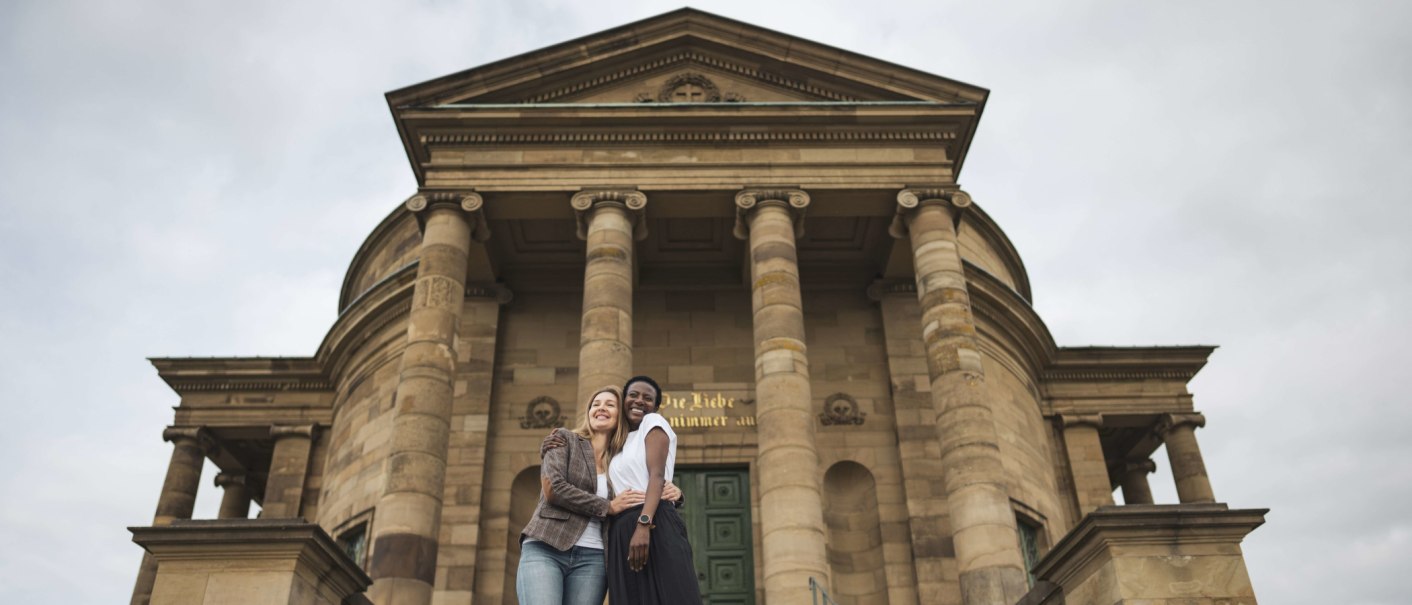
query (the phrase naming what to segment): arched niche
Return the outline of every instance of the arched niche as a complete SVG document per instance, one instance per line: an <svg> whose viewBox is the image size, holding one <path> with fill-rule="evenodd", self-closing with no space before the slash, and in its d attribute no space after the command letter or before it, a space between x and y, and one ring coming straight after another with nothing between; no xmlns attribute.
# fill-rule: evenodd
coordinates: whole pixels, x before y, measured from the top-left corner
<svg viewBox="0 0 1412 605"><path fill-rule="evenodd" d="M867 468L853 461L841 461L830 467L824 477L825 503L824 517L827 529L827 556L831 568L832 596L842 605L886 605L889 600L883 553L883 543L874 476Z"/></svg>
<svg viewBox="0 0 1412 605"><path fill-rule="evenodd" d="M540 466L534 466L521 471L512 482L507 532L506 567L502 601L503 605L517 605L516 580L521 551L520 534L533 515L541 493Z"/></svg>

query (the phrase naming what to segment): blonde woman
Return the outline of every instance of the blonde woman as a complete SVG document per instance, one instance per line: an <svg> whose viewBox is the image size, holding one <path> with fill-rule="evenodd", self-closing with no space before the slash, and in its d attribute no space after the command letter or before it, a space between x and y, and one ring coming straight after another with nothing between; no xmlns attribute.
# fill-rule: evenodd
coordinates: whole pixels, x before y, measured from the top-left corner
<svg viewBox="0 0 1412 605"><path fill-rule="evenodd" d="M545 450L541 470L542 493L534 514L522 532L522 545L516 585L520 605L602 605L606 590L603 520L644 502L645 494L638 490L623 491L610 501L607 474L611 459L623 446L628 434L619 430L621 392L616 386L606 386L595 392L588 403L585 416L576 430L557 429L554 433L566 446ZM681 497L673 485L664 496L674 500Z"/></svg>

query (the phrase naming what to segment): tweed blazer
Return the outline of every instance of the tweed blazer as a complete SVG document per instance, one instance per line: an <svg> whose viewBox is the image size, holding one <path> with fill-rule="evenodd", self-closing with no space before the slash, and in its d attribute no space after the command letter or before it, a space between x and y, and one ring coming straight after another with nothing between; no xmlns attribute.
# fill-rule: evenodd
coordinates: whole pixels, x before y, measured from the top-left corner
<svg viewBox="0 0 1412 605"><path fill-rule="evenodd" d="M609 501L596 496L597 476L593 447L589 440L560 427L557 431L568 443L567 447L554 448L545 453L541 468L541 495L533 516L522 532L522 538L535 538L561 551L567 551L578 541L592 519L604 519L610 510Z"/></svg>

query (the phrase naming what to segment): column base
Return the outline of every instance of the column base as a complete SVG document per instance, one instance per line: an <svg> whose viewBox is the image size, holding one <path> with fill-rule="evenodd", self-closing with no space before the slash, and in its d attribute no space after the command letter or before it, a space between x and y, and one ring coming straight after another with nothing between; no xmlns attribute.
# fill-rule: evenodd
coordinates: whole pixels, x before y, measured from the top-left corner
<svg viewBox="0 0 1412 605"><path fill-rule="evenodd" d="M1090 603L1159 605L1197 603L1228 603L1232 605L1256 605L1256 601L1240 547L1241 539L1263 523L1268 509L1229 510L1225 504L1208 504L1105 506L1088 515L1051 550L1034 570L1038 581L1018 605L1077 605Z"/></svg>
<svg viewBox="0 0 1412 605"><path fill-rule="evenodd" d="M135 541L158 561L157 574L150 601L151 605L173 605L194 603L221 604L339 605L364 602L359 595L371 584L371 579L356 566L318 525L288 520L233 519L227 520L177 521L168 526L129 528Z"/></svg>

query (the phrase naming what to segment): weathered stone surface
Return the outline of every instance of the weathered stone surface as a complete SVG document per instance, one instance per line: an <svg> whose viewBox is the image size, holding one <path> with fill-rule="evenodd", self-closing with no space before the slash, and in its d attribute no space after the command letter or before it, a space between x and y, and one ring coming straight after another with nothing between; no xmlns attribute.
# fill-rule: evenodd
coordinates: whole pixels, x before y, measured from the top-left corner
<svg viewBox="0 0 1412 605"><path fill-rule="evenodd" d="M1120 605L1175 605L1191 603L1207 604L1254 605L1256 601L1239 544L1246 535L1263 523L1266 510L1229 510L1224 504L1184 504L1176 505L1136 505L1102 508L1089 515L1046 556L1035 572L1043 580L1062 587L1063 600L1041 600L1037 603L1112 603Z"/></svg>
<svg viewBox="0 0 1412 605"><path fill-rule="evenodd" d="M318 525L284 520L177 521L163 526L130 528L136 541L157 561L157 571L150 601L151 605L187 605L195 603L215 605L343 605L367 588L371 581Z"/></svg>

